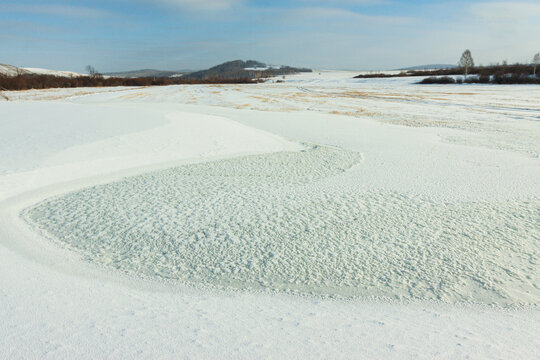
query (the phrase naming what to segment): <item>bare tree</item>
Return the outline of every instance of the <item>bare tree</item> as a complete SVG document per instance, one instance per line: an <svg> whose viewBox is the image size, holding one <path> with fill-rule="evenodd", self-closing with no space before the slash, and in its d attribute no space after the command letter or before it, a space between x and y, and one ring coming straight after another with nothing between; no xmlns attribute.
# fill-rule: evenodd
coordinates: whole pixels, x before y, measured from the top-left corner
<svg viewBox="0 0 540 360"><path fill-rule="evenodd" d="M474 67L474 61L471 54L470 50L466 49L463 53L458 64L460 67L464 68L465 74L465 78L468 74L468 69Z"/></svg>
<svg viewBox="0 0 540 360"><path fill-rule="evenodd" d="M533 57L532 61L533 65L533 75L536 76L536 68L540 63L540 53L536 53Z"/></svg>
<svg viewBox="0 0 540 360"><path fill-rule="evenodd" d="M86 68L87 73L88 71L89 76L95 78L102 77L103 75L92 66L91 65L87 65Z"/></svg>
<svg viewBox="0 0 540 360"><path fill-rule="evenodd" d="M97 72L93 66L89 65L87 65L86 68L87 73L91 76L92 76Z"/></svg>

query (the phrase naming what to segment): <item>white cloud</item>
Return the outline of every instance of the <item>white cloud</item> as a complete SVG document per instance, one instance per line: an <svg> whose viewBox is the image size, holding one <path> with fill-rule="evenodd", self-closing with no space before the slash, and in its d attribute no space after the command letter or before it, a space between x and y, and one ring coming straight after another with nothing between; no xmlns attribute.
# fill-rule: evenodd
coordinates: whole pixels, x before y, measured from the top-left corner
<svg viewBox="0 0 540 360"><path fill-rule="evenodd" d="M165 5L170 6L192 10L199 11L218 11L227 10L237 5L241 4L244 0L158 0L152 1L148 0L148 2L154 3L160 3Z"/></svg>
<svg viewBox="0 0 540 360"><path fill-rule="evenodd" d="M372 15L345 9L321 7L301 7L292 9L259 9L252 14L257 17L260 22L277 25L278 24L283 28L293 28L306 31L310 31L314 28L322 32L327 31L331 32L340 29L345 32L344 35L351 32L364 31L372 31L377 28L387 32L388 28L414 23L415 19L410 17L385 15Z"/></svg>
<svg viewBox="0 0 540 360"><path fill-rule="evenodd" d="M298 20L313 18L321 18L330 21L339 21L345 19L360 21L366 21L380 23L385 23L389 22L394 24L408 22L412 21L412 18L401 16L373 15L369 15L349 10L337 8L317 7L304 7L289 11L291 15Z"/></svg>
<svg viewBox="0 0 540 360"><path fill-rule="evenodd" d="M42 51L49 51L52 46L57 46L57 53L80 51L83 60L89 46L97 54L102 54L103 66L97 61L93 62L99 68L121 68L123 63L135 67L151 66L174 69L180 67L202 68L227 60L239 58L253 58L274 63L316 67L370 69L396 68L427 63L456 63L464 49L470 48L477 63L487 64L505 59L512 63L529 61L533 54L539 51L538 35L540 31L540 3L523 0L516 2L495 0L490 2L450 2L418 5L404 13L397 8L390 11L392 15L374 14L346 5L365 3L365 0L337 0L324 3L320 0L292 0L293 8L259 7L247 0L110 0L125 4L127 9L135 2L149 6L159 6L166 12L172 12L183 21L168 24L182 29L193 25L193 31L169 31L167 36L150 36L132 39L133 44L128 46L124 38L119 45L104 37L102 44L90 40L82 46L79 39L73 41L83 48L67 50L66 40L50 45L55 35L49 32L45 38L42 31L27 32L36 39L26 41ZM64 6L0 4L0 13L7 11L19 11L69 16L101 16L107 12L82 7ZM8 26L0 36L6 48L16 48L21 41L10 40L5 37L27 35L23 27ZM26 57L27 48L19 48L20 59L13 62L22 63ZM149 34L158 26L153 18L148 24ZM115 26L126 27L127 16L124 21L115 22ZM113 52L118 54L114 64L110 63ZM162 46L158 52L153 46ZM167 54L166 58L154 54ZM68 29L76 33L80 29Z"/></svg>
<svg viewBox="0 0 540 360"><path fill-rule="evenodd" d="M540 34L540 3L536 2L499 2L486 2L471 4L468 9L469 20L471 24L466 26L471 29L472 37L480 38L484 41L480 45L480 49L494 57L496 62L506 58L510 61L527 61L528 53L533 53L538 47L538 34Z"/></svg>
<svg viewBox="0 0 540 360"><path fill-rule="evenodd" d="M71 17L97 17L109 15L109 13L103 10L80 6L60 5L34 5L12 4L0 4L0 11L5 12L28 13L34 13L48 15Z"/></svg>
<svg viewBox="0 0 540 360"><path fill-rule="evenodd" d="M524 2L484 2L482 3L474 3L470 5L470 10L472 14L478 17L492 21L502 21L521 22L525 20L534 18L537 22L540 15L540 3Z"/></svg>
<svg viewBox="0 0 540 360"><path fill-rule="evenodd" d="M326 5L330 5L334 6L341 5L373 5L388 4L392 2L389 0L334 0L330 2L326 0L300 0L300 2L305 3L322 3Z"/></svg>

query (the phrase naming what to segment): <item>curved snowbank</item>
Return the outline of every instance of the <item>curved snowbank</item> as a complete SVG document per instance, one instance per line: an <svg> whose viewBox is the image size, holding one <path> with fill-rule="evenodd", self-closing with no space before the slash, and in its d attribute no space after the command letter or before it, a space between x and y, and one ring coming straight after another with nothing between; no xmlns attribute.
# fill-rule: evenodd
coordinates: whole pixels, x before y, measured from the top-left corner
<svg viewBox="0 0 540 360"><path fill-rule="evenodd" d="M67 248L77 251L83 259L136 275L145 275L194 283L248 289L267 289L308 294L348 296L371 296L413 300L441 300L449 302L478 302L506 306L535 304L540 294L534 285L539 280L534 260L540 253L537 242L540 202L536 200L505 202L473 202L458 204L436 204L428 200L396 193L378 192L358 193L336 188L330 179L336 176L349 177L347 169L359 162L360 156L353 152L319 146L300 152L283 152L202 163L153 172L72 193L45 201L25 211L25 217Z"/></svg>
<svg viewBox="0 0 540 360"><path fill-rule="evenodd" d="M155 105L127 106L119 104L108 105L56 104L46 103L10 103L0 107L3 135L0 144L0 186L0 200L28 190L57 183L112 173L132 168L142 168L153 165L178 161L196 161L225 156L299 149L299 146L269 133L249 127L219 116L164 110Z"/></svg>

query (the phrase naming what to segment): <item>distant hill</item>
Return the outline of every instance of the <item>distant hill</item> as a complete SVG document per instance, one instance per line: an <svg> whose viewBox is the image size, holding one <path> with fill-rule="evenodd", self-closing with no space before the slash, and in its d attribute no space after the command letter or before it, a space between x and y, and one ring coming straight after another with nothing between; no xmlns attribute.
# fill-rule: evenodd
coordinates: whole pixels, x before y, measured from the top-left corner
<svg viewBox="0 0 540 360"><path fill-rule="evenodd" d="M457 66L458 65L450 64L429 64L427 65L422 65L409 67L397 69L398 70L432 70L447 69L456 68Z"/></svg>
<svg viewBox="0 0 540 360"><path fill-rule="evenodd" d="M303 68L296 68L288 66L280 66L268 65L259 61L251 60L246 61L240 60L233 60L213 67L206 70L198 71L184 75L185 78L194 79L201 79L201 80L214 78L223 79L260 78L293 74L301 72L311 72L311 69Z"/></svg>
<svg viewBox="0 0 540 360"><path fill-rule="evenodd" d="M10 76L15 76L18 74L28 73L29 72L23 69L12 65L4 64L0 64L0 73L1 75Z"/></svg>
<svg viewBox="0 0 540 360"><path fill-rule="evenodd" d="M10 76L25 75L33 74L46 75L63 76L72 77L81 76L84 74L81 74L69 71L63 71L53 70L38 68L24 68L6 64L0 64L0 75Z"/></svg>
<svg viewBox="0 0 540 360"><path fill-rule="evenodd" d="M174 71L164 70L146 69L137 70L120 72L114 72L104 73L104 75L108 76L128 78L137 78L141 77L144 78L157 77L155 78L162 77L174 77L181 76L190 71Z"/></svg>

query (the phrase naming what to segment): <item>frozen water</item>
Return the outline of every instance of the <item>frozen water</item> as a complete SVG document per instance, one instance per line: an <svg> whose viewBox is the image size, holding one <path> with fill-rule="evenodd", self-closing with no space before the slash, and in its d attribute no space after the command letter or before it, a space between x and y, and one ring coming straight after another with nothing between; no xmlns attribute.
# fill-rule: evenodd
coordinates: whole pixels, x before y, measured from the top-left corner
<svg viewBox="0 0 540 360"><path fill-rule="evenodd" d="M254 290L267 289L305 294L351 297L372 296L400 299L436 299L449 302L478 302L505 306L537 303L540 292L534 285L538 280L540 202L535 198L527 201L436 203L426 199L388 191L361 192L337 185L333 178L348 176L347 169L361 163L361 154L323 146L310 146L304 151L245 156L231 159L188 165L127 178L121 181L82 190L45 201L25 211L25 217L47 233L89 261L130 273L204 285Z"/></svg>

